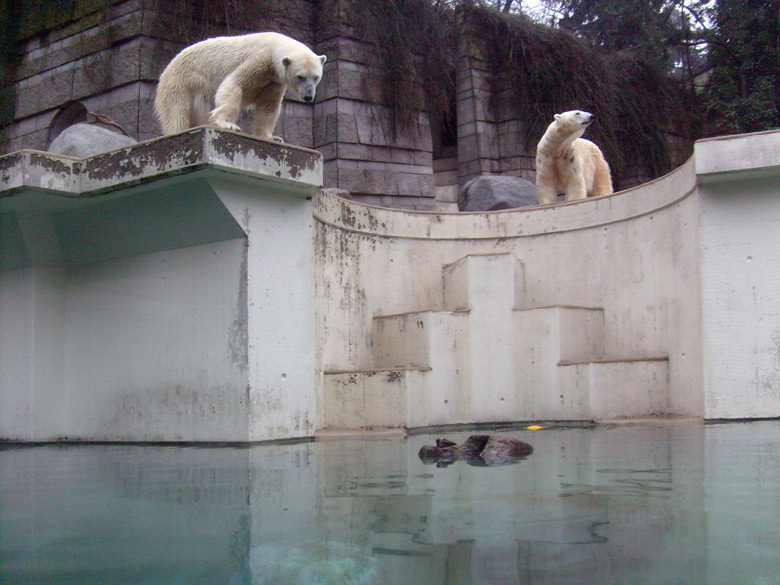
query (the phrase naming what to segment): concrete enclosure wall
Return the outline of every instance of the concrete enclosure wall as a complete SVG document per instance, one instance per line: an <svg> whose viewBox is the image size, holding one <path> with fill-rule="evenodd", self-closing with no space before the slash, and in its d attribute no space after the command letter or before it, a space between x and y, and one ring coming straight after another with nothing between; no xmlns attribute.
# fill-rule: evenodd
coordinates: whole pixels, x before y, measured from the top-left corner
<svg viewBox="0 0 780 585"><path fill-rule="evenodd" d="M318 153L203 128L81 160L23 150L0 160L0 439L20 440L253 441L309 437L317 433L469 423L680 415L710 418L780 417L780 292L776 270L780 240L780 131L698 142L691 161L661 179L615 195L566 204L484 213L411 212L364 205L322 192L322 158Z"/></svg>
<svg viewBox="0 0 780 585"><path fill-rule="evenodd" d="M321 353L319 359L325 372L369 372L392 366L428 367L437 368L422 357L427 349L415 352L419 361L381 362L375 323L381 317L402 314L469 312L468 333L455 333L446 353L453 355L453 363L443 367L461 371L429 406L430 416L411 424L402 416L395 421L400 426L549 418L593 418L589 409L545 407L544 402L559 394L553 375L534 371L543 358L532 353L546 353L554 370L560 361L590 359L614 361L662 359L668 363L668 379L658 391L665 394L655 413L702 416L699 260L699 207L693 161L665 178L612 197L553 207L475 214L438 214L408 213L368 207L322 195L315 203L316 226L318 322ZM588 327L587 322L565 321L596 310L600 320L594 350L565 351L565 344ZM562 321L571 331L562 333L556 348L548 348L550 309L555 307L571 308ZM467 258L474 260L461 280L447 277L453 266ZM339 398L331 393L327 373L320 391L325 403ZM609 389L613 401L628 390L619 384ZM473 347L464 353L457 345L470 343ZM396 343L408 348L414 344L398 339ZM327 419L322 424L326 427L341 424Z"/></svg>

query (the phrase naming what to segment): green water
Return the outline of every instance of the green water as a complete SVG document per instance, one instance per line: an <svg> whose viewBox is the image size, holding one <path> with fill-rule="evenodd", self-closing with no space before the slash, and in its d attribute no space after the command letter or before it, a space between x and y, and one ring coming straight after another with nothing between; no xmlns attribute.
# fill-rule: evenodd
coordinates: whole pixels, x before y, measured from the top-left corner
<svg viewBox="0 0 780 585"><path fill-rule="evenodd" d="M31 447L0 450L0 584L338 584L429 585L530 584L669 584L780 585L780 421L721 424L676 423L664 425L500 431L533 444L535 453L517 464L490 469L459 462L444 468L421 463L416 451L442 434L413 436L405 440L339 441L230 448L110 446ZM463 441L470 432L446 433L446 437Z"/></svg>

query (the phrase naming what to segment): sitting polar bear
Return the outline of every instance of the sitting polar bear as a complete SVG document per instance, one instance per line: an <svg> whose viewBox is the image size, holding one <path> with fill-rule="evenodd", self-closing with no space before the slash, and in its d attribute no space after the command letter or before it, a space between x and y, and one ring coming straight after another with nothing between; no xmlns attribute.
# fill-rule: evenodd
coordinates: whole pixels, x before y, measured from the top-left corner
<svg viewBox="0 0 780 585"><path fill-rule="evenodd" d="M155 104L155 110L165 134L177 133L199 125L210 123L222 128L238 131L237 120L243 108L255 107L252 134L270 140L280 114L283 97L288 86L292 87L304 102L313 102L326 56L318 56L303 44L282 34L267 32L230 37L221 37L204 40L184 49L171 61L160 77Z"/></svg>
<svg viewBox="0 0 780 585"><path fill-rule="evenodd" d="M576 200L613 193L610 169L598 146L589 140L580 138L595 117L590 113L576 110L557 114L538 144L536 156L536 182L540 204L548 204L557 201L558 192L564 192L566 201Z"/></svg>

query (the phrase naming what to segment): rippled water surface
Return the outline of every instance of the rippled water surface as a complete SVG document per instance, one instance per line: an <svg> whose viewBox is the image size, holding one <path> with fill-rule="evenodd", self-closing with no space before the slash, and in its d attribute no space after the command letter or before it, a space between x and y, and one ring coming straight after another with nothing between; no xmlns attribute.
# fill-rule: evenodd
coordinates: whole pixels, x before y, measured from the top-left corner
<svg viewBox="0 0 780 585"><path fill-rule="evenodd" d="M780 421L723 424L675 423L651 425L499 431L533 444L534 454L516 464L500 467L476 467L460 461L446 467L423 464L416 455L421 445L432 443L440 435L421 435L402 440L351 440L230 448L111 446L29 447L0 450L0 584L286 584L480 585L592 583L597 584L729 584L780 585ZM462 442L470 433L455 432L445 436Z"/></svg>

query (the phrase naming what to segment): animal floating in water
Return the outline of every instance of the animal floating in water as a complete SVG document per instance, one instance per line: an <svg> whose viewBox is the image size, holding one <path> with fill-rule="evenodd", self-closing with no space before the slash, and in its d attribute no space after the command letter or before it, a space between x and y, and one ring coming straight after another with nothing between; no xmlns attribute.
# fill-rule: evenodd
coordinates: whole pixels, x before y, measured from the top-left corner
<svg viewBox="0 0 780 585"><path fill-rule="evenodd" d="M484 466L495 466L512 464L529 455L533 452L533 446L513 438L494 435L472 435L462 444L458 444L446 438L436 439L436 445L426 445L421 448L418 455L423 462L427 464L436 463L438 467L444 467L458 460L466 461L469 465Z"/></svg>

